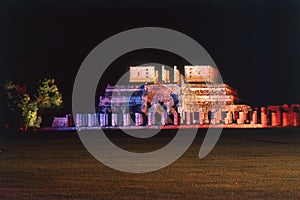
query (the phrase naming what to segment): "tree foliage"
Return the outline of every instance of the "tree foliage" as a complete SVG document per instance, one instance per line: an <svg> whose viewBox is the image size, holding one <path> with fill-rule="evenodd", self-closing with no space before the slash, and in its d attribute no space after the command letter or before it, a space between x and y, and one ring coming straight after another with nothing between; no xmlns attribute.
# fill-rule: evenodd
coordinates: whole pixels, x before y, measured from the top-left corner
<svg viewBox="0 0 300 200"><path fill-rule="evenodd" d="M55 80L52 78L46 78L41 81L40 80L40 84L37 90L37 96L36 96L39 108L39 109L44 110L44 109L61 108L63 100L62 99L62 95L59 90L56 84L55 85Z"/></svg>
<svg viewBox="0 0 300 200"><path fill-rule="evenodd" d="M12 128L22 128L24 131L31 127L34 128L39 128L42 121L42 110L50 108L60 108L62 105L62 95L59 90L56 84L54 79L50 78L46 78L41 80L37 90L37 94L31 96L26 90L26 85L21 86L15 84L11 81L6 81L1 85L0 96L1 101L0 112L1 127L5 126Z"/></svg>

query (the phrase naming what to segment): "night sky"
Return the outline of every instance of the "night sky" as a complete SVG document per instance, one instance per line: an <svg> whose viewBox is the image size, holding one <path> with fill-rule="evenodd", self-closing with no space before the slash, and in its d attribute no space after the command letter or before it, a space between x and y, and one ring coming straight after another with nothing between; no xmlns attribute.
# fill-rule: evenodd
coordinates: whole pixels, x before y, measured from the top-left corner
<svg viewBox="0 0 300 200"><path fill-rule="evenodd" d="M152 26L170 28L181 32L191 37L197 41L206 49L217 65L223 78L224 82L237 89L242 101L254 106L270 104L300 103L300 5L299 1L201 1L151 1L144 2L135 0L125 1L79 1L45 1L0 1L0 52L1 80L11 79L20 84L27 84L29 89L34 89L38 80L44 77L51 76L56 79L64 97L64 112L71 112L71 97L73 84L77 72L83 60L92 49L105 39L122 31L134 28ZM152 62L168 64L184 64L183 60L170 53L151 50L143 50L129 53L121 57L112 64L107 72L106 76L101 78L100 85L115 81L116 77L127 70L129 65L134 65Z"/></svg>

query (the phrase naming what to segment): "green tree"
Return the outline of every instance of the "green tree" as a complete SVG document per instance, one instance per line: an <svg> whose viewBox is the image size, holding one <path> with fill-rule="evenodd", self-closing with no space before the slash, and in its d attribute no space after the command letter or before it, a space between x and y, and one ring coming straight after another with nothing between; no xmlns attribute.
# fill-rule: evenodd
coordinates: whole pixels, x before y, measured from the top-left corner
<svg viewBox="0 0 300 200"><path fill-rule="evenodd" d="M36 97L40 111L44 111L45 109L60 108L62 107L63 99L62 100L62 95L57 86L55 83L55 79L51 78L43 78L45 79L41 80L38 88Z"/></svg>
<svg viewBox="0 0 300 200"><path fill-rule="evenodd" d="M42 115L44 110L49 109L62 108L62 95L58 89L54 79L50 78L46 78L41 80L37 90L37 94L32 96L27 93L25 84L22 86L16 85L11 81L6 81L1 85L0 94L0 99L1 103L0 108L0 113L1 127L17 128L21 127L22 130L26 130L31 127L34 128L39 128L42 121Z"/></svg>
<svg viewBox="0 0 300 200"><path fill-rule="evenodd" d="M40 128L40 123L41 125L42 120L41 116L38 116L38 108L37 101L35 100L31 100L33 101L28 102L26 106L23 111L22 115L23 121L23 128L24 126L26 130L29 126L30 127Z"/></svg>
<svg viewBox="0 0 300 200"><path fill-rule="evenodd" d="M44 118L46 122L47 123L44 124L49 125L50 120L52 120L52 116L50 115L55 115L57 110L58 109L62 108L63 104L63 100L62 95L58 88L58 87L55 83L55 79L54 79L50 77L49 78L45 78L40 81L35 97L37 101L38 111L39 116Z"/></svg>
<svg viewBox="0 0 300 200"><path fill-rule="evenodd" d="M6 127L15 128L21 127L25 129L29 127L38 127L38 124L34 122L36 122L38 118L35 114L36 114L37 108L35 100L31 99L30 95L26 91L26 86L24 85L22 86L16 85L11 81L7 81L2 84L1 89L1 100L2 98L1 115L2 113L1 119L2 125L5 125ZM33 113L29 115L28 113Z"/></svg>

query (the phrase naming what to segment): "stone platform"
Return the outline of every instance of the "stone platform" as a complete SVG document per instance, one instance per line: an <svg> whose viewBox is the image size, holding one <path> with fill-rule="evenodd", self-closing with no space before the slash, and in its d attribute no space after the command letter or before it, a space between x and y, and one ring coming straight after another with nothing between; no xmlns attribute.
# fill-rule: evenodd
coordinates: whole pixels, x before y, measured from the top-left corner
<svg viewBox="0 0 300 200"><path fill-rule="evenodd" d="M54 128L48 127L39 129L39 130L48 131L73 131L77 129L78 130L95 130L99 129L108 130L116 130L120 129L127 130L132 130L153 129L162 129L160 130L169 129L201 129L216 128L233 129L250 128L248 129L263 128L285 128L287 127L279 126L264 126L261 124L233 124L225 125L221 124L218 124L214 125L183 125L177 126L171 125L161 126L157 125L153 126L126 126L106 127L102 127L98 126L92 127L68 127Z"/></svg>

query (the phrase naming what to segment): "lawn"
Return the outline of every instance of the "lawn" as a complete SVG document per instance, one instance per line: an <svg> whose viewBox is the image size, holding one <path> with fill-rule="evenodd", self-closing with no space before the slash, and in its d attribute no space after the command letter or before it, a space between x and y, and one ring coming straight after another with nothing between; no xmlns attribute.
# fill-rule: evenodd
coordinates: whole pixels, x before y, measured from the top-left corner
<svg viewBox="0 0 300 200"><path fill-rule="evenodd" d="M33 132L29 133L5 132L0 132L0 199L54 199L58 198L85 199L247 199L251 198L258 199L300 199L300 129L288 128L286 129L229 129L223 130L221 137L214 149L208 156L202 159L198 159L198 152L204 136L204 130L199 131L196 139L186 153L179 159L169 166L158 171L142 174L133 174L116 171L102 164L91 156L83 146L76 132ZM122 134L118 131L107 132L113 142L125 149L138 152L150 151L162 146L172 139L174 130L165 130L158 135L149 139L133 139Z"/></svg>

